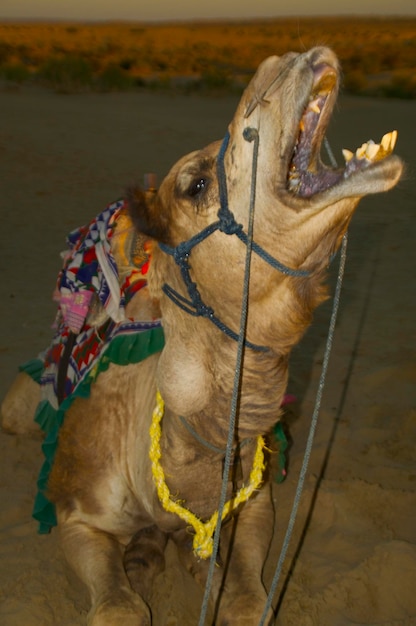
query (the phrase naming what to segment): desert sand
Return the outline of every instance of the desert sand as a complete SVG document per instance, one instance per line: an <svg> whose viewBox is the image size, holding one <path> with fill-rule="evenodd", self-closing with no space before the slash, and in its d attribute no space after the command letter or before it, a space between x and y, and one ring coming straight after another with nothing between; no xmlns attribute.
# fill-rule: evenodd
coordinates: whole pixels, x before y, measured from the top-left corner
<svg viewBox="0 0 416 626"><path fill-rule="evenodd" d="M371 137L377 142L386 131L399 130L397 151L408 164L406 177L392 193L362 200L350 229L347 267L329 371L312 456L293 537L275 601L279 626L409 626L416 623L416 469L414 452L416 435L416 297L415 282L416 238L415 101L356 99L342 96L328 135L337 160L343 147L353 150ZM210 98L149 93L59 95L29 86L16 90L0 89L1 316L0 335L0 398L4 396L20 364L48 346L55 310L51 297L67 232L85 223L122 194L125 186L153 171L161 178L178 157L223 136L237 102L237 96ZM0 625L5 626L73 626L85 624L89 603L86 591L66 564L55 532L40 536L31 515L37 477L42 461L40 436L13 436L0 432ZM291 438L286 482L275 485L276 535L266 567L266 583L271 581L290 513L314 404L332 301L319 308L312 328L293 354L289 390L298 400L288 408L284 419ZM168 568L155 585L152 604L155 626L197 625L202 593L191 579L178 568L173 547L168 547ZM338 262L333 262L330 280L333 290Z"/></svg>

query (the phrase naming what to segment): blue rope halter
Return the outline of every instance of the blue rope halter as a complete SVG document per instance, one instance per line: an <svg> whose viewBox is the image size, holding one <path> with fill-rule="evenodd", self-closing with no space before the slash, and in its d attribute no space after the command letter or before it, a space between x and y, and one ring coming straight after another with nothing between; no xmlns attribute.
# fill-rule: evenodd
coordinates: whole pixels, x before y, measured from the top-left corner
<svg viewBox="0 0 416 626"><path fill-rule="evenodd" d="M228 197L224 158L229 143L230 135L227 130L217 158L217 174L219 187L220 207L218 211L218 220L205 228L196 235L174 247L159 242L160 249L173 257L179 268L188 293L189 300L166 283L161 287L165 294L179 307L191 315L207 318L223 332L237 342L240 336L226 325L215 315L214 310L203 302L197 286L191 277L189 259L192 249L217 230L227 235L236 235L247 247L248 243L248 236L244 231L243 226L237 223L233 214L228 206ZM295 270L284 265L273 257L258 244L251 242L251 249L255 253L273 268L288 276L297 277L307 277L312 273L307 270ZM246 128L243 132L244 139L249 142L254 141L258 134L256 130L251 128ZM245 339L245 346L256 351L264 352L268 351L268 347L254 344ZM257 165L258 145L257 140L253 154L254 165ZM254 207L254 196L250 200Z"/></svg>

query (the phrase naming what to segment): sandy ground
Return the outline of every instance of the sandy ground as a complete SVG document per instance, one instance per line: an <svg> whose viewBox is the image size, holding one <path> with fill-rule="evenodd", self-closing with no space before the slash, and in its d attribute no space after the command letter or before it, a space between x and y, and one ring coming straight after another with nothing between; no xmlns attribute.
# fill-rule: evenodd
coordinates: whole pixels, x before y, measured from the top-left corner
<svg viewBox="0 0 416 626"><path fill-rule="evenodd" d="M338 158L342 147L354 149L370 137L377 141L387 130L399 129L398 151L408 163L407 178L390 194L363 200L351 227L346 275L329 374L313 454L293 538L276 599L279 610L276 623L282 626L416 625L416 473L414 447L416 431L415 292L414 276L416 249L415 124L416 102L343 98L340 102L329 138ZM0 396L4 396L18 365L47 346L55 308L50 299L67 231L88 221L123 192L124 186L150 172L163 176L179 156L223 136L237 101L233 96L218 99L150 94L62 95L26 88L19 91L0 90L1 255L0 262L1 323L0 328ZM55 533L41 537L30 514L41 457L39 438L0 434L0 625L5 626L84 625L88 608L87 594L65 563ZM299 399L285 417L292 439L286 483L275 486L276 516L275 542L265 571L268 581L274 569L290 512L313 407L331 304L327 304L318 311L314 326L293 355L290 389ZM202 593L178 567L171 548L168 568L155 585L153 608L157 626L197 624Z"/></svg>

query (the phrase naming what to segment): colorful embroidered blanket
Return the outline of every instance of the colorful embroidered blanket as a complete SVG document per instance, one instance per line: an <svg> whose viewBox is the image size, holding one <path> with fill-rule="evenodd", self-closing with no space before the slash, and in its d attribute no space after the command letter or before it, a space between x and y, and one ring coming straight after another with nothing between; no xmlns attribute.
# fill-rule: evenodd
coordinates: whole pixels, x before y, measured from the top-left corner
<svg viewBox="0 0 416 626"><path fill-rule="evenodd" d="M89 396L91 383L112 363L124 365L141 361L151 354L160 351L165 343L160 318L144 321L135 321L126 317L126 306L133 296L146 286L146 275L150 259L150 245L146 238L137 236L129 219L124 201L120 200L111 205L89 224L70 233L68 237L69 250L63 255L64 265L58 277L54 298L59 306L54 326L55 333L50 347L36 359L25 364L20 368L28 373L42 386L42 400L38 407L35 418L47 436L42 447L45 459L38 481L38 493L34 507L33 515L40 523L39 532L44 533L57 523L54 508L45 495L49 473L53 462L59 430L67 410L75 398ZM63 364L63 371L59 372L59 364Z"/></svg>

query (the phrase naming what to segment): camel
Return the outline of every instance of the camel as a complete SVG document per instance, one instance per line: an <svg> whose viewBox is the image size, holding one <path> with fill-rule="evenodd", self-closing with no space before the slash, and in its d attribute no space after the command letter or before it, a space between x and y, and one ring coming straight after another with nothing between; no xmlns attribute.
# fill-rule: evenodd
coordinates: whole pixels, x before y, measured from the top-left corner
<svg viewBox="0 0 416 626"><path fill-rule="evenodd" d="M273 447L271 432L279 418L287 384L289 353L310 325L315 308L328 297L325 281L328 265L339 247L358 203L364 195L391 190L402 176L403 163L393 152L397 132L386 133L380 144L368 140L354 153L344 149L345 166L336 168L324 164L319 153L338 93L340 74L338 61L332 50L321 46L301 54L293 53L267 58L259 67L242 96L225 138L179 159L157 189L129 188L122 203L133 232L151 243L151 260L146 284L126 306L126 316L141 321L162 319L164 346L137 363L122 365L112 363L95 378L88 397L76 397L65 413L47 486L47 495L56 507L58 529L67 560L90 591L91 605L87 622L92 626L148 626L153 622L147 600L155 576L165 568L164 549L169 538L176 544L180 560L202 585L206 579L212 548L212 528L201 539L198 528L215 516L220 498L227 444L230 470L227 480L227 514L223 522L211 597L217 626L253 626L259 623L267 597L261 574L274 528L268 464ZM242 356L237 413L233 431L229 434L229 422L239 350ZM247 311L242 331L242 301L248 287ZM16 429L16 419L8 418L9 429Z"/></svg>

